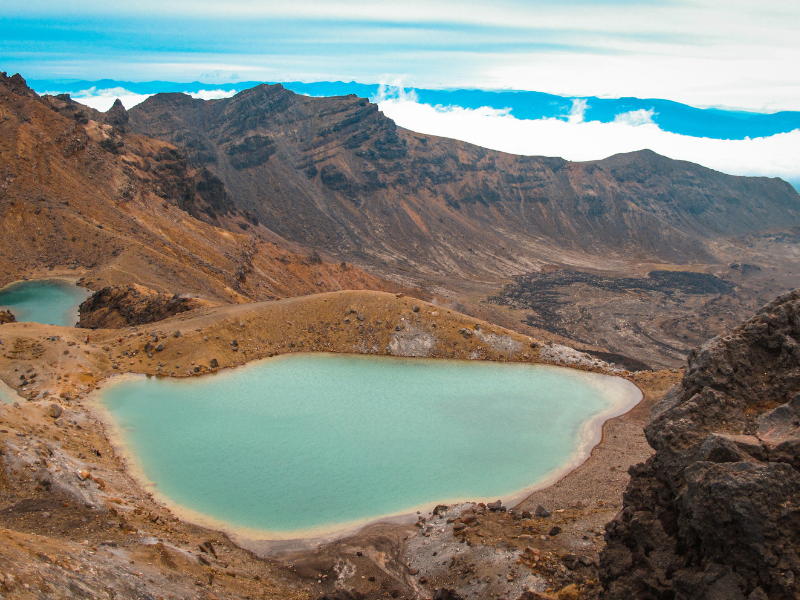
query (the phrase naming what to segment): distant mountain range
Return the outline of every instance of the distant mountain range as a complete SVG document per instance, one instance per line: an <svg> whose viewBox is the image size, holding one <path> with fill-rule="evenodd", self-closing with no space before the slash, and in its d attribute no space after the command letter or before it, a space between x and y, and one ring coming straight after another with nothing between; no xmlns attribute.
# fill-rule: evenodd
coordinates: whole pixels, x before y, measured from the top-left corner
<svg viewBox="0 0 800 600"><path fill-rule="evenodd" d="M638 111L652 112L651 118L662 130L689 136L736 140L768 136L800 129L800 111L786 111L770 114L709 108L702 109L663 99L568 97L539 92L510 90L491 91L470 89L440 90L405 88L405 92L422 104L463 107L469 109L488 107L500 110L509 109L511 115L519 119L568 118L576 101L586 101L582 117L587 121L612 122L621 115ZM263 83L253 81L223 84L214 84L197 82L181 83L160 81L135 82L105 79L96 81L76 80L30 80L30 86L39 93L73 93L91 89L99 90L121 88L137 94L154 94L168 92L196 92L200 90L223 90L240 92ZM381 85L350 82L281 82L285 88L299 94L322 97L354 94L358 96L375 100L381 93Z"/></svg>

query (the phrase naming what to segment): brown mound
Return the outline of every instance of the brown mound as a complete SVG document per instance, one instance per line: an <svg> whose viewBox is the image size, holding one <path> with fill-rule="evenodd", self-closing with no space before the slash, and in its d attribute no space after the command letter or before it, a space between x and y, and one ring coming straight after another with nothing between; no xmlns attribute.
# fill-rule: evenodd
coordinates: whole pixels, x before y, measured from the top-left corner
<svg viewBox="0 0 800 600"><path fill-rule="evenodd" d="M109 286L95 293L80 305L80 319L77 326L83 328L96 329L100 328L111 329L156 322L177 314L197 308L215 306L220 304L201 299L163 293L138 285Z"/></svg>

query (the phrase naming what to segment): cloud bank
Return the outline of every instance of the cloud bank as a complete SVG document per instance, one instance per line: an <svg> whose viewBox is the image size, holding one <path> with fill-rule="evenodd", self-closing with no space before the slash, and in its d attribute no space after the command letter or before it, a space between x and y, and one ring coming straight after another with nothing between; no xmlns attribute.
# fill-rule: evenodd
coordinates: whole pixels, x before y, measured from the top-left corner
<svg viewBox="0 0 800 600"><path fill-rule="evenodd" d="M537 119L516 119L509 109L484 108L468 109L457 106L433 106L420 102L415 92L398 85L381 85L372 101L378 103L380 110L400 126L417 132L460 140L491 149L514 154L556 156L575 161L599 160L618 153L649 149L674 159L690 161L732 175L781 177L800 189L800 129L771 136L729 140L687 136L662 130L654 122L655 110L636 110L617 114L612 122L586 121L586 113L590 105L586 99L573 99L571 108L560 117ZM71 94L75 100L101 111L107 111L117 97L127 109L149 98L148 94L137 94L123 88L90 89ZM205 100L232 97L236 90L200 90L188 94Z"/></svg>
<svg viewBox="0 0 800 600"><path fill-rule="evenodd" d="M565 96L668 98L697 107L724 106L768 112L800 109L800 35L800 3L796 0L570 0L558 2L551 0L410 0L400 3L359 0L294 0L290 3L259 0L145 0L114 2L103 0L40 0L16 3L2 0L1 68L34 79L91 80L107 78L144 81L160 80L273 81L373 81L404 76L406 84L419 88L467 88L535 90Z"/></svg>
<svg viewBox="0 0 800 600"><path fill-rule="evenodd" d="M765 137L739 140L724 140L686 136L661 130L653 121L654 111L639 110L617 115L613 122L585 121L586 100L575 100L571 111L562 118L548 118L536 120L520 120L511 115L509 109L501 110L490 108L470 109L454 106L431 106L401 97L389 97L385 93L383 98L378 98L380 110L402 127L422 133L461 140L484 147L515 154L557 156L574 161L584 161L600 159L619 153L648 149L671 158L693 162L728 174L739 175L780 177L800 187L800 130Z"/></svg>
<svg viewBox="0 0 800 600"><path fill-rule="evenodd" d="M99 89L93 87L70 95L74 100L99 111L104 112L111 108L114 102L118 98L127 110L147 99L151 94L138 94L120 87ZM184 92L195 98L207 100L231 97L237 92L234 88L230 90L199 90L195 92ZM46 92L44 93L55 95L61 92Z"/></svg>

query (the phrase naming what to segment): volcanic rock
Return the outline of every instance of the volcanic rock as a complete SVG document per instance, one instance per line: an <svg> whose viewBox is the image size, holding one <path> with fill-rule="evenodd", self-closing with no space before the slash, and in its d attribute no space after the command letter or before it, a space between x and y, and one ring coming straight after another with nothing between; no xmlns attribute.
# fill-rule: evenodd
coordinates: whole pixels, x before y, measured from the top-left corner
<svg viewBox="0 0 800 600"><path fill-rule="evenodd" d="M800 412L800 289L778 298L729 334L715 338L691 353L683 380L655 407L645 431L649 443L657 452L645 463L633 467L623 509L607 527L607 546L601 557L601 577L605 599L641 598L708 599L798 598L800 590L800 480Z"/></svg>
<svg viewBox="0 0 800 600"><path fill-rule="evenodd" d="M129 118L127 111L120 100L117 98L110 109L105 114L103 119L105 123L111 125L113 129L123 134L127 129Z"/></svg>
<svg viewBox="0 0 800 600"><path fill-rule="evenodd" d="M94 329L101 328L118 328L155 322L186 311L205 306L212 306L217 304L196 298L182 297L172 294L161 293L139 285L130 285L126 286L112 286L106 287L95 293L80 305L80 319L77 326Z"/></svg>

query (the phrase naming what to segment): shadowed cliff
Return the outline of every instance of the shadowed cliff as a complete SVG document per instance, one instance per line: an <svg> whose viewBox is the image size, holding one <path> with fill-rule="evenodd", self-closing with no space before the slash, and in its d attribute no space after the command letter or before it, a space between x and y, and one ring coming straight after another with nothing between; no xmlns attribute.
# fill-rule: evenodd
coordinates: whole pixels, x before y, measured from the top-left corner
<svg viewBox="0 0 800 600"><path fill-rule="evenodd" d="M646 462L630 469L632 478L625 495L623 511L607 526L607 548L602 555L601 576L607 599L640 599L673 598L677 600L756 600L797 598L800 593L798 546L800 538L800 297L799 289L776 299L729 334L712 339L691 354L683 380L654 409L645 433L656 454Z"/></svg>

